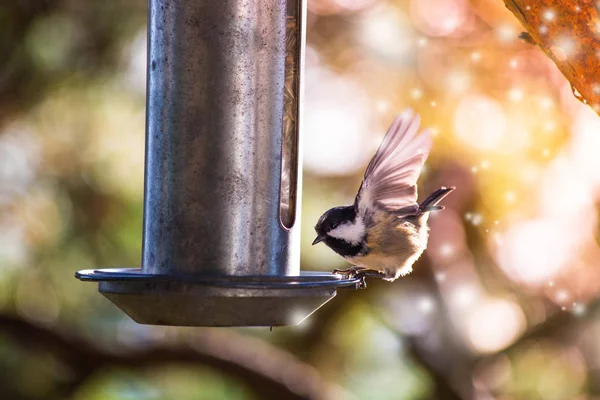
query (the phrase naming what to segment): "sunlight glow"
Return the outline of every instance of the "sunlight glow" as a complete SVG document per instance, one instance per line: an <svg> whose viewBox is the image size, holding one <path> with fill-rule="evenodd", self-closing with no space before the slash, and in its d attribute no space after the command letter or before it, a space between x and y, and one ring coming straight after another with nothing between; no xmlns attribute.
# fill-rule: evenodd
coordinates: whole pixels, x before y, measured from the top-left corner
<svg viewBox="0 0 600 400"><path fill-rule="evenodd" d="M466 91L470 88L471 84L471 77L467 71L460 69L456 69L448 72L446 76L446 80L445 84L450 92L458 93L462 93Z"/></svg>
<svg viewBox="0 0 600 400"><path fill-rule="evenodd" d="M466 144L472 147L483 150L497 147L502 140L505 134L507 122L503 108L497 101L489 97L481 95L470 95L463 98L460 102L455 113L454 120L454 129L457 136Z"/></svg>
<svg viewBox="0 0 600 400"><path fill-rule="evenodd" d="M467 327L468 337L473 347L478 351L483 353L499 351L512 343L517 337L523 333L526 324L525 315L517 303L503 299L486 300L478 304L469 315L467 321Z"/></svg>
<svg viewBox="0 0 600 400"><path fill-rule="evenodd" d="M586 305L582 303L573 303L572 313L577 316L581 316L585 315L586 311Z"/></svg>
<svg viewBox="0 0 600 400"><path fill-rule="evenodd" d="M291 310L291 311L288 316L288 322L290 326L304 325L304 324L311 312L306 310L301 309L297 309L295 310Z"/></svg>
<svg viewBox="0 0 600 400"><path fill-rule="evenodd" d="M561 289L556 292L555 297L556 301L560 303L564 303L568 301L570 298L569 292L568 291L564 289Z"/></svg>
<svg viewBox="0 0 600 400"><path fill-rule="evenodd" d="M570 151L573 162L573 166L577 172L577 174L596 187L600 186L600 157L598 157L598 149L600 149L600 120L594 112L586 107L581 107L575 117L572 129L573 135L573 140Z"/></svg>
<svg viewBox="0 0 600 400"><path fill-rule="evenodd" d="M574 251L569 232L562 231L558 222L553 219L540 219L514 225L504 235L503 246L498 252L497 259L501 268L511 279L529 284L541 284L556 275L570 258Z"/></svg>
<svg viewBox="0 0 600 400"><path fill-rule="evenodd" d="M571 37L564 36L556 39L555 44L551 49L555 54L556 52L554 48L555 47L563 53L565 58L572 57L577 51L577 42Z"/></svg>
<svg viewBox="0 0 600 400"><path fill-rule="evenodd" d="M393 7L377 7L366 13L361 20L361 28L359 31L360 39L362 43L382 56L394 59L400 59L408 56L410 51L414 44L414 39L408 18L398 9Z"/></svg>
<svg viewBox="0 0 600 400"><path fill-rule="evenodd" d="M480 295L480 291L474 284L468 283L460 283L453 287L450 296L452 305L459 308L467 308L475 304Z"/></svg>
<svg viewBox="0 0 600 400"><path fill-rule="evenodd" d="M518 102L522 100L524 95L523 90L519 88L513 88L508 91L508 96L510 100L514 102Z"/></svg>
<svg viewBox="0 0 600 400"><path fill-rule="evenodd" d="M574 227L578 225L574 219L578 216L583 219L586 215L593 215L593 198L590 186L585 177L586 171L579 171L572 157L560 157L552 162L545 172L541 182L541 211L546 215L551 215L557 218L565 219L569 226Z"/></svg>
<svg viewBox="0 0 600 400"><path fill-rule="evenodd" d="M413 20L419 29L425 33L432 36L446 36L451 34L461 27L465 20L467 12L465 0L411 0L411 15Z"/></svg>
<svg viewBox="0 0 600 400"><path fill-rule="evenodd" d="M316 174L329 176L350 174L363 168L372 154L364 149L371 149L370 141L373 128L369 125L370 117L370 100L360 87L353 82L328 71L317 68L311 71L307 70L308 80L315 83L306 89L305 115L303 132L304 136L304 147L303 158L305 168Z"/></svg>
<svg viewBox="0 0 600 400"><path fill-rule="evenodd" d="M556 14L552 9L548 9L543 12L543 18L547 21L552 21L556 18Z"/></svg>
<svg viewBox="0 0 600 400"><path fill-rule="evenodd" d="M505 24L496 28L496 35L499 41L505 43L514 42L517 37L518 33L514 26ZM511 63L511 67L513 67Z"/></svg>
<svg viewBox="0 0 600 400"><path fill-rule="evenodd" d="M439 252L440 256L445 257L449 257L453 255L454 255L456 249L454 247L451 243L442 243L439 248Z"/></svg>
<svg viewBox="0 0 600 400"><path fill-rule="evenodd" d="M428 314L434 311L436 306L435 307L435 303L431 297L427 296L424 296L417 300L417 309L423 313Z"/></svg>

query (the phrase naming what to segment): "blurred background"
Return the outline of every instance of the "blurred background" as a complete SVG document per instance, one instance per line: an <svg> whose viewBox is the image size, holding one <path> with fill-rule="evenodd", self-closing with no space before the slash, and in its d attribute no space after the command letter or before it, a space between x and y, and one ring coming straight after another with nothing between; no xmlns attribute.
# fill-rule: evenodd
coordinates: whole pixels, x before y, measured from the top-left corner
<svg viewBox="0 0 600 400"><path fill-rule="evenodd" d="M311 247L314 223L325 209L352 202L365 167L395 115L409 105L422 115L423 124L434 131L435 145L420 182L421 194L446 184L459 187L445 202L447 210L432 217L430 246L412 274L394 283L369 281L367 291L344 291L298 327L267 329L201 329L142 326L133 322L89 285L72 278L76 269L140 265L143 187L146 38L146 2L142 0L73 1L21 0L0 4L0 399L241 399L286 398L363 399L600 399L600 313L596 299L600 293L598 202L600 198L600 117L573 97L568 83L540 50L517 39L522 29L500 0L308 0L305 84L302 269L326 270L346 267L344 261L323 245Z"/></svg>

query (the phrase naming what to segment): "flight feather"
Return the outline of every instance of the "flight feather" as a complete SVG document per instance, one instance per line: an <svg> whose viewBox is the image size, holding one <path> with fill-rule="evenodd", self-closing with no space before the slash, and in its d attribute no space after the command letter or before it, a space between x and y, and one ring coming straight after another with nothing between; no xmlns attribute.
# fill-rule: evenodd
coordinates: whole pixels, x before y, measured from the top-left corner
<svg viewBox="0 0 600 400"><path fill-rule="evenodd" d="M417 182L422 168L432 147L432 143L430 131L426 130L419 133L420 117L409 109L396 118L387 132L379 148L367 167L355 204L359 213L369 209L374 206L396 213L400 216L413 214L418 212L419 207L417 203Z"/></svg>

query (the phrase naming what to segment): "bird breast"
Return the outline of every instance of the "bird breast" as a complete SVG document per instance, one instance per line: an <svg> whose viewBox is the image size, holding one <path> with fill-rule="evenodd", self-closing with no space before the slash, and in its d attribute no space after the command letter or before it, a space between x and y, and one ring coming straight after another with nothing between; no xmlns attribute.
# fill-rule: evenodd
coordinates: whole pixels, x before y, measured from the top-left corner
<svg viewBox="0 0 600 400"><path fill-rule="evenodd" d="M364 267L378 270L385 273L386 279L393 280L412 271L412 266L427 247L428 233L426 218L415 218L411 220L402 219L387 213L373 216L373 221L367 225L367 233L366 242L367 251L365 255L346 259L349 263Z"/></svg>

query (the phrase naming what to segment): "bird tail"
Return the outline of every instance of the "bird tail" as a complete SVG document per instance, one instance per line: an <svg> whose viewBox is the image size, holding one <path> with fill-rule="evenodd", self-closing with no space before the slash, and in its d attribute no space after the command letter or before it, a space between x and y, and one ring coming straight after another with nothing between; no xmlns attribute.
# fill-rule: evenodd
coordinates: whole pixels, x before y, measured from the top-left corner
<svg viewBox="0 0 600 400"><path fill-rule="evenodd" d="M443 210L444 206L438 205L443 199L455 189L455 187L441 187L430 194L419 206L419 212L427 212Z"/></svg>

